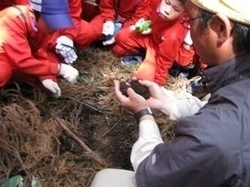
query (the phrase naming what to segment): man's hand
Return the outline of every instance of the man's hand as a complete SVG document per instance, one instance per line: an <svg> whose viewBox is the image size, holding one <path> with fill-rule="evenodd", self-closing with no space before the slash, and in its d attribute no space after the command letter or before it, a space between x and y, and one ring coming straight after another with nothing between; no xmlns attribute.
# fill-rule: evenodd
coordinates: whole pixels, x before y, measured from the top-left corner
<svg viewBox="0 0 250 187"><path fill-rule="evenodd" d="M134 114L141 110L146 108L149 107L149 106L146 100L140 95L135 92L132 88L128 88L127 91L128 96L123 95L121 91L120 90L120 81L116 80L114 80L115 92L116 95L121 105L122 106Z"/></svg>
<svg viewBox="0 0 250 187"><path fill-rule="evenodd" d="M159 110L164 113L168 115L169 115L170 119L174 120L178 120L179 118L195 114L199 109L207 103L207 100L203 101L202 101L196 97L191 95L191 94L186 98L180 99L176 98L173 91L165 89L164 87L160 87L159 85L154 82L146 80L142 80L138 81L143 85L148 87L150 91L151 95L151 96L147 101L149 105L150 108Z"/></svg>
<svg viewBox="0 0 250 187"><path fill-rule="evenodd" d="M69 37L65 36L61 36L57 38L56 43L56 48L55 46L56 53L60 54L64 59L65 62L69 64L72 64L75 60L76 62L77 56L77 54L76 54L73 42Z"/></svg>
<svg viewBox="0 0 250 187"><path fill-rule="evenodd" d="M61 90L57 83L54 81L50 79L46 79L42 81L43 86L51 92L55 98L57 98L61 96Z"/></svg>
<svg viewBox="0 0 250 187"><path fill-rule="evenodd" d="M106 21L103 25L102 33L106 36L111 35L111 36L114 35L115 30L115 26L114 22L110 21Z"/></svg>
<svg viewBox="0 0 250 187"><path fill-rule="evenodd" d="M139 83L149 88L151 95L152 96L148 99L147 100L148 103L151 108L159 110L168 115L171 113L176 102L176 99L173 92L164 88L165 87L161 87L156 83L152 81L146 80L139 80Z"/></svg>
<svg viewBox="0 0 250 187"><path fill-rule="evenodd" d="M60 75L65 79L70 82L72 83L76 83L77 81L77 77L78 79L79 74L78 70L71 66L66 64L61 63L60 65L59 74Z"/></svg>

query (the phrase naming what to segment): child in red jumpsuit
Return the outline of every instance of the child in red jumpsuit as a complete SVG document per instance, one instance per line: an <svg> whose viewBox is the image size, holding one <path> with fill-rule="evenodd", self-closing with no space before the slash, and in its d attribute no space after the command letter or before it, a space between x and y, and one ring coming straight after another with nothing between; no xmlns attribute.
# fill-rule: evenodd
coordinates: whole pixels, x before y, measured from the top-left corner
<svg viewBox="0 0 250 187"><path fill-rule="evenodd" d="M195 53L191 50L189 51L185 51L182 45L185 37L187 35L188 29L187 27L183 26L182 21L185 17L184 10L184 4L186 0L151 0L151 6L152 8L149 12L148 18L144 18L151 20L151 30L145 34L136 31L130 28L123 29L115 36L116 44L113 46L112 51L113 53L119 56L123 56L132 54L137 52L139 49L144 48L146 51L146 55L138 70L135 72L135 76L139 79L146 79L151 80L156 82L160 85L164 84L168 76L168 72L172 66L175 60L181 59L179 55L183 56L183 51L188 54L183 61L190 61Z"/></svg>
<svg viewBox="0 0 250 187"><path fill-rule="evenodd" d="M114 35L122 28L126 28L134 24L138 21L139 18L144 17L145 11L146 10L148 10L149 6L150 0L100 0L99 6L100 14L98 15L93 19L92 19L90 23L95 27L95 31L96 37L100 39L100 40L104 38L103 45L110 45L114 43Z"/></svg>
<svg viewBox="0 0 250 187"><path fill-rule="evenodd" d="M94 27L88 22L82 19L82 0L68 0L70 12L70 15L74 23L74 27L69 29L65 29L60 31L57 31L50 39L48 43L49 43L50 47L56 47L56 50L58 50L58 43L65 43L67 46L70 42L73 49L73 44L79 49L85 49L91 45L95 40L97 40L94 30ZM68 63L71 63L76 60L76 58L71 60L73 61ZM63 56L65 60L65 57L62 50L62 56ZM71 49L65 49L67 50L65 51L69 50ZM59 52L60 54L60 50L59 48Z"/></svg>
<svg viewBox="0 0 250 187"><path fill-rule="evenodd" d="M57 83L57 76L61 76L72 83L76 82L78 75L78 71L70 65L55 63L49 59L47 54L39 50L43 48L43 41L55 30L61 29L73 26L73 23L69 15L68 4L67 0L42 0L42 2L38 0L30 0L30 5L19 5L6 8L0 12L0 67L0 87L2 87L8 83L15 74L24 74L28 77L32 76L40 81L44 87L53 93L57 97L61 96L61 90Z"/></svg>
<svg viewBox="0 0 250 187"><path fill-rule="evenodd" d="M94 29L90 23L82 19L82 11L83 5L81 0L68 0L70 15L73 21L75 27L59 30L50 35L51 36L44 40L44 51L48 52L48 54L52 60L54 57L54 61L63 61L67 63L72 64L77 59L77 55L75 49L75 45L76 47L77 48L84 49L88 47L92 44L93 41L97 40L94 30ZM15 0L15 3L24 5L29 3L29 0ZM59 56L54 54L55 51Z"/></svg>

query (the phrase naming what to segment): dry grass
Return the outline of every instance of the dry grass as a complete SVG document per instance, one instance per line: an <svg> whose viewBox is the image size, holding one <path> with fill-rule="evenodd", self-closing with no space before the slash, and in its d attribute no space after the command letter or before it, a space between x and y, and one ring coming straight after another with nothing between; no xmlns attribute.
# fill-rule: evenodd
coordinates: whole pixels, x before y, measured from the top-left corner
<svg viewBox="0 0 250 187"><path fill-rule="evenodd" d="M107 167L131 169L129 158L131 147L137 137L138 131L138 127L135 121L131 115L119 106L114 95L112 81L114 78L125 79L129 78L134 68L129 69L121 66L118 59L104 49L94 48L90 48L79 53L79 59L75 66L80 70L80 75L78 83L73 85L60 79L60 85L62 89L62 97L58 99L53 98L39 91L26 86L13 83L0 90L0 161L0 184L11 176L18 174L24 176L26 183L31 181L32 176L37 176L45 187L69 187L89 186L96 172L101 169ZM174 136L172 129L174 123L164 115L159 112L155 115L161 131L162 135L165 139L172 139ZM186 81L170 78L166 87L176 90L180 97L185 89Z"/></svg>

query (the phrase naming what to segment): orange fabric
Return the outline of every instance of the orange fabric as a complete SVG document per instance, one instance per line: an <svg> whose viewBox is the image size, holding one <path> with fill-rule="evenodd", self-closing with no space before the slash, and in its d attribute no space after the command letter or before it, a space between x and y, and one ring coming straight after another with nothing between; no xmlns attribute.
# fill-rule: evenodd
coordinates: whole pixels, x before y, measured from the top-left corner
<svg viewBox="0 0 250 187"><path fill-rule="evenodd" d="M138 70L134 73L135 77L137 77L139 79L149 80L154 81L155 79L155 70L156 66L155 55L156 53L154 48L153 47L149 47L152 45L148 45L150 46L147 48L145 59L140 65Z"/></svg>
<svg viewBox="0 0 250 187"><path fill-rule="evenodd" d="M17 71L27 74L35 75L40 78L45 77L50 77L56 79L58 72L58 63L51 63L47 58L38 56L38 50L43 44L43 39L47 37L40 31L36 32L33 27L34 27L34 17L33 13L29 10L29 6L20 6L19 7L22 11L25 17L26 23L20 13L16 8L12 7L7 8L1 11L0 14L0 64L1 70L7 71L1 75L0 86L5 85L9 80L12 75L12 72Z"/></svg>
<svg viewBox="0 0 250 187"><path fill-rule="evenodd" d="M164 84L168 76L168 72L172 66L178 54L187 31L183 26L180 21L182 17L176 20L172 21L162 21L159 17L157 13L157 8L161 1L159 0L151 0L152 5L153 5L151 14L149 14L152 22L152 33L148 35L143 35L132 32L128 29L123 29L118 32L115 38L116 44L112 48L112 52L118 56L122 56L132 54L142 48L146 49L146 53L148 50L148 48L154 48L155 52L155 58L154 56L155 66L155 73L154 81L160 85ZM140 76L146 78L148 73L145 71L140 71ZM144 61L148 61L147 56ZM145 76L141 75L145 72Z"/></svg>

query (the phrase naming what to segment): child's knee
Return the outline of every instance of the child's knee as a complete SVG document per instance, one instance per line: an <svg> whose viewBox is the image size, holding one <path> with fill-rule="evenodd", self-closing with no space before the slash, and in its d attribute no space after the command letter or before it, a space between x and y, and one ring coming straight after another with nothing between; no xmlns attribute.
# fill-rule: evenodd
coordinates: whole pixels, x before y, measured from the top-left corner
<svg viewBox="0 0 250 187"><path fill-rule="evenodd" d="M1 67L0 72L0 87L2 87L8 83L12 76L12 69L9 67Z"/></svg>

